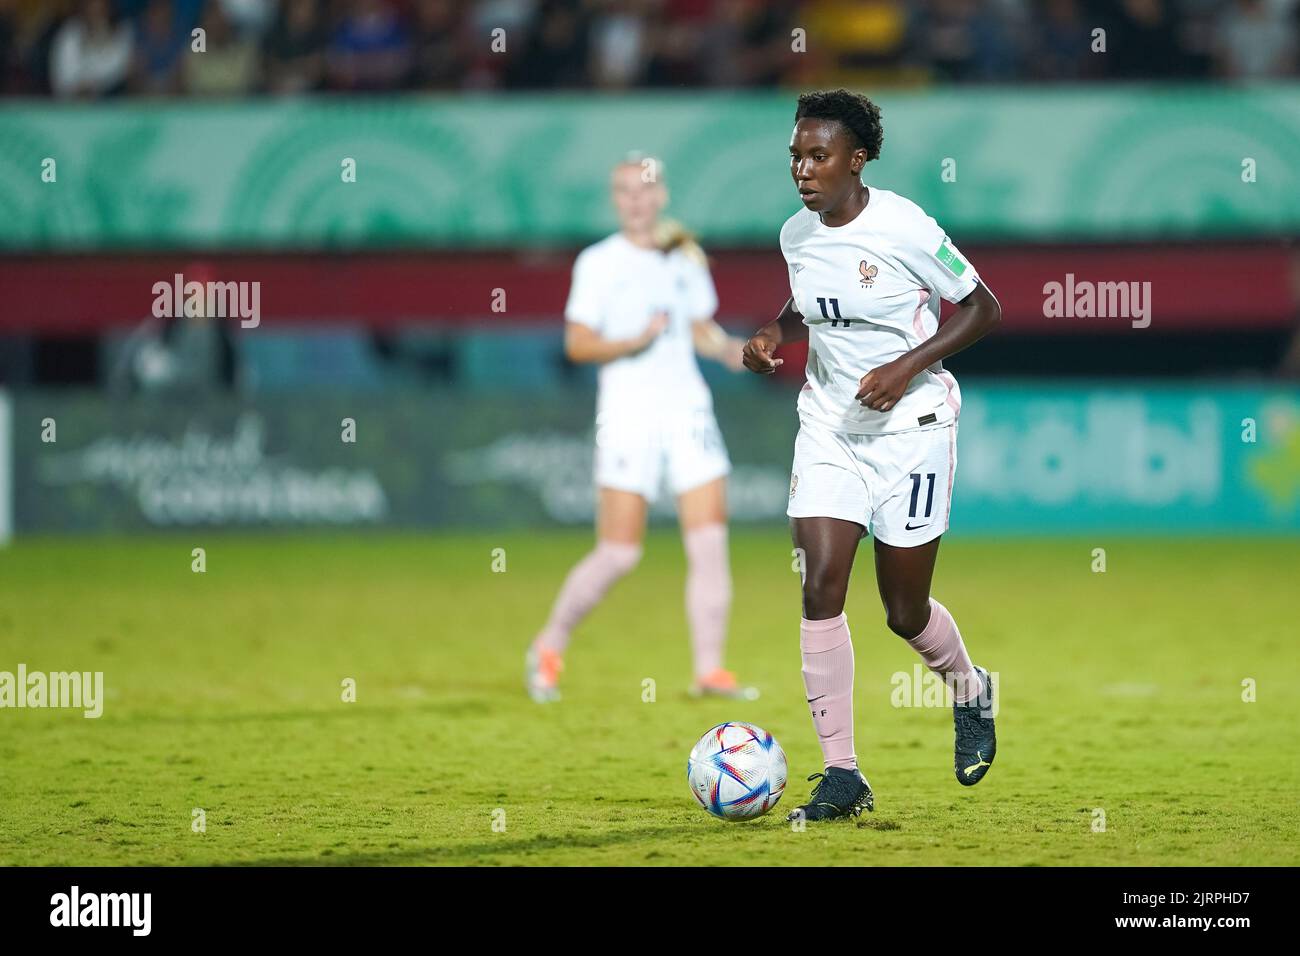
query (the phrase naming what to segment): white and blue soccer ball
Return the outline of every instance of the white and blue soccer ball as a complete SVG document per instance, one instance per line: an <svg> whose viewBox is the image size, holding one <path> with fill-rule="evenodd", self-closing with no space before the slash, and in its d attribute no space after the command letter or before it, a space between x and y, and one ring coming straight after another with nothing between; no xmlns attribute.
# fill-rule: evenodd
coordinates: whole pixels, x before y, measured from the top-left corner
<svg viewBox="0 0 1300 956"><path fill-rule="evenodd" d="M717 725L702 736L692 749L688 760L687 777L692 793L704 809L720 818L730 820L750 819L764 814L777 804L785 788L788 773L785 753L771 734L751 723L734 721Z"/></svg>

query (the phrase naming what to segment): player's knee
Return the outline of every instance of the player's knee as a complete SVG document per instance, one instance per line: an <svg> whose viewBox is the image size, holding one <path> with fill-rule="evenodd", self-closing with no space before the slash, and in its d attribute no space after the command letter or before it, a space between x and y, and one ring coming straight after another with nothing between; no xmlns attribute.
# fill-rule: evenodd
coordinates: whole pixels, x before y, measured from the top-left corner
<svg viewBox="0 0 1300 956"><path fill-rule="evenodd" d="M804 617L810 620L820 620L835 617L843 611L846 595L846 586L838 577L825 572L810 569L805 578L803 589Z"/></svg>
<svg viewBox="0 0 1300 956"><path fill-rule="evenodd" d="M623 576L635 569L639 562L643 553L643 547L639 544L605 541L600 541L598 548L603 564L618 576Z"/></svg>
<svg viewBox="0 0 1300 956"><path fill-rule="evenodd" d="M914 638L924 630L928 622L930 611L928 600L918 605L914 605L902 602L886 602L886 626L895 634L907 640Z"/></svg>

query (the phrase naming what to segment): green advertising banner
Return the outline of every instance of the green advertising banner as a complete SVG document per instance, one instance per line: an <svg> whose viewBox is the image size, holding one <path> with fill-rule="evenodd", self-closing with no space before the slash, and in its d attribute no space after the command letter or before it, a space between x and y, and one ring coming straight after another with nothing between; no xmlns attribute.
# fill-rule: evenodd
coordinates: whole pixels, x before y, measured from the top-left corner
<svg viewBox="0 0 1300 956"><path fill-rule="evenodd" d="M787 152L795 95L786 93L596 96L552 95L361 98L221 103L6 104L0 107L0 250L47 250L518 246L584 243L613 230L606 186L610 165L635 149L660 155L666 162L674 212L710 242L775 245L779 227L800 206L789 180ZM1300 229L1300 86L1284 85L1223 90L1147 87L1024 91L978 89L880 93L885 133L882 158L867 169L866 180L913 198L957 236L999 239L1213 237L1288 234Z"/></svg>
<svg viewBox="0 0 1300 956"><path fill-rule="evenodd" d="M251 401L107 400L93 393L19 393L11 399L13 517L17 535L56 532L138 532L201 527L258 528L329 527L486 528L592 524L593 395L587 391L521 396L398 391L350 395L282 393ZM955 534L1226 531L1300 533L1300 389L1184 386L1063 386L968 384L963 389L952 527ZM717 395L717 415L734 465L728 495L734 521L784 523L796 421L792 395L775 388L768 395ZM652 515L671 517L672 502L665 494Z"/></svg>

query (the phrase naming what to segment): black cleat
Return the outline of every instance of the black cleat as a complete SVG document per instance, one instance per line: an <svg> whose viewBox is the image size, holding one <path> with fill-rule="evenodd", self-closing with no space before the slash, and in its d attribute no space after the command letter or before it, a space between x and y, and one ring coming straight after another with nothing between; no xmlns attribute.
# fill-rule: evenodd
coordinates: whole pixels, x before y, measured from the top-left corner
<svg viewBox="0 0 1300 956"><path fill-rule="evenodd" d="M861 810L874 811L874 797L868 782L858 769L848 770L832 766L823 773L815 773L807 778L809 782L820 777L807 804L794 808L787 816L787 820L794 821L800 819L812 821L820 821L860 815Z"/></svg>
<svg viewBox="0 0 1300 956"><path fill-rule="evenodd" d="M958 782L964 786L973 786L981 781L992 764L996 751L996 741L993 712L994 688L989 673L983 668L976 665L975 670L979 673L983 684L983 691L966 703L954 703L955 746L954 753L954 770Z"/></svg>

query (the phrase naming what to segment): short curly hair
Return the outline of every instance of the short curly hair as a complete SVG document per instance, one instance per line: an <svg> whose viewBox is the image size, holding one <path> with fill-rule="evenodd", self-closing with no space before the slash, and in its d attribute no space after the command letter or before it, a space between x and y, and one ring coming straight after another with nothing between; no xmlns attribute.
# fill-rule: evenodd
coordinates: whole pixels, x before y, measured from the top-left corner
<svg viewBox="0 0 1300 956"><path fill-rule="evenodd" d="M795 123L804 118L832 120L839 122L868 153L868 161L874 161L879 157L883 141L883 129L879 107L864 95L841 88L836 90L807 92L799 96L795 117Z"/></svg>

